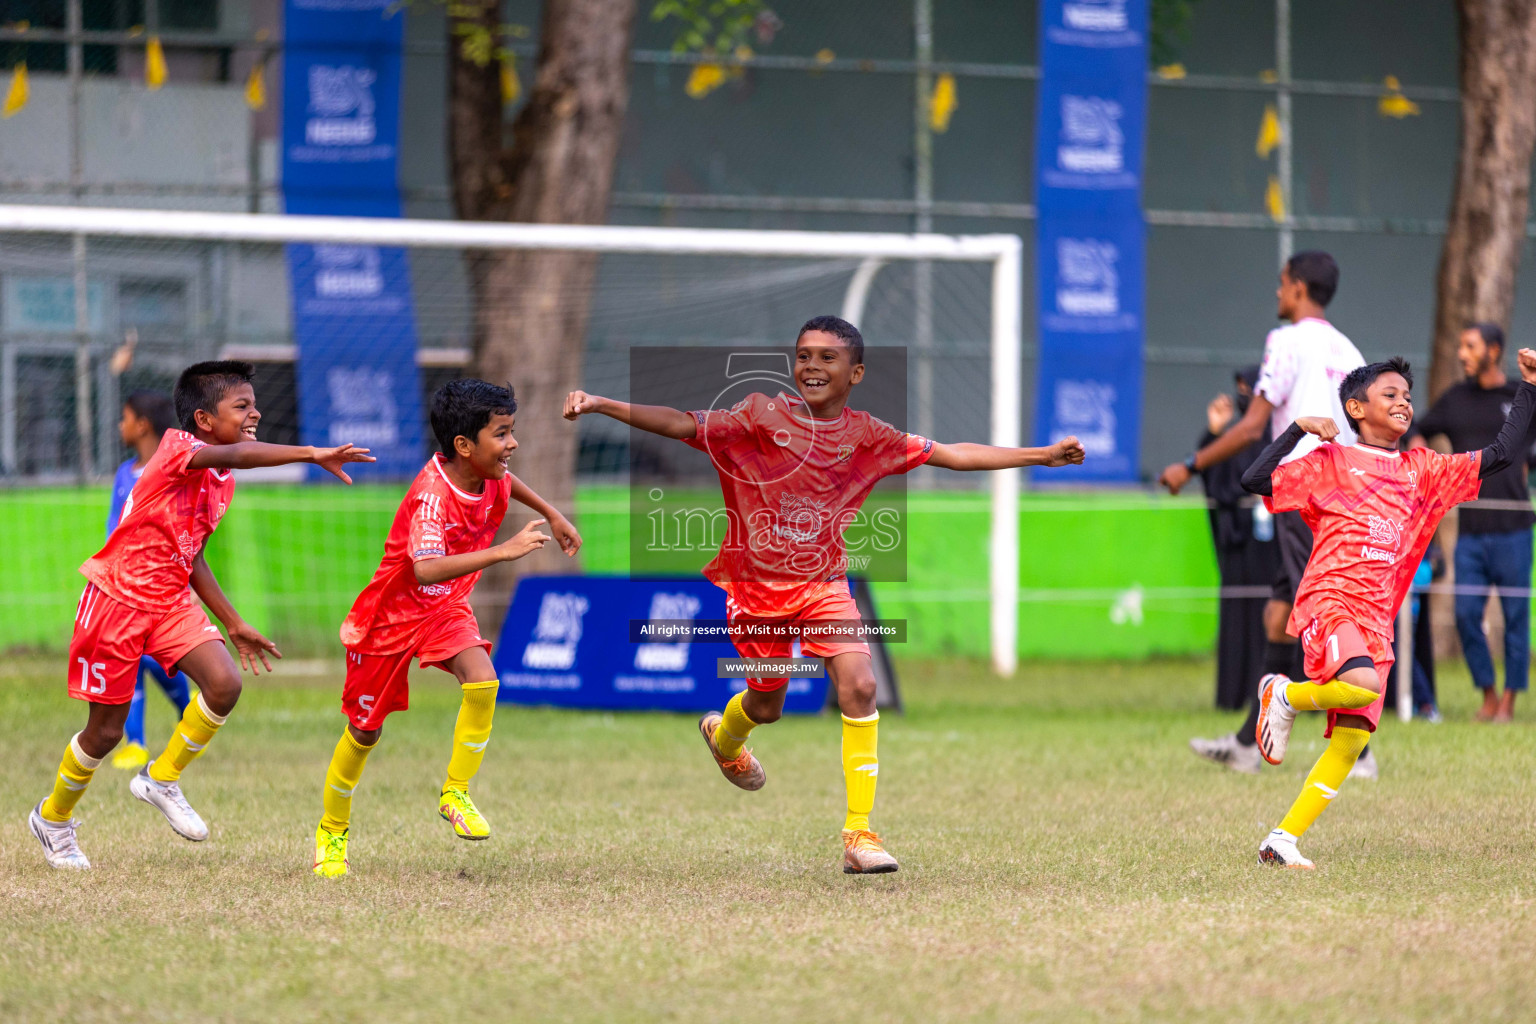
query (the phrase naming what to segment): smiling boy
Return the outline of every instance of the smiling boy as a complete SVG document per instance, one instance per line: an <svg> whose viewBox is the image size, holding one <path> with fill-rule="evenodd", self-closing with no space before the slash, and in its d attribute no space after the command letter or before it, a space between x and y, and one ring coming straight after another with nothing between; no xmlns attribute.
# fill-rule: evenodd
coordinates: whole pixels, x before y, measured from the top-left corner
<svg viewBox="0 0 1536 1024"><path fill-rule="evenodd" d="M1355 444L1322 443L1300 459L1279 464L1306 433L1331 443L1341 432L1334 420L1321 417L1300 418L1270 445L1242 479L1246 490L1263 495L1270 511L1299 510L1316 537L1314 546L1286 629L1302 643L1309 682L1271 673L1261 681L1257 743L1268 763L1281 764L1297 710L1328 710L1327 745L1287 815L1260 845L1259 864L1308 869L1314 864L1298 852L1297 842L1334 797L1381 717L1385 684L1393 663L1394 619L1439 523L1452 506L1477 498L1483 480L1522 457L1536 399L1536 352L1524 348L1518 355L1523 382L1494 443L1480 450L1447 455L1424 448L1398 450L1413 421L1411 368L1400 358L1370 364L1350 373L1339 387L1340 401L1358 440Z"/></svg>
<svg viewBox="0 0 1536 1024"><path fill-rule="evenodd" d="M801 327L794 350L796 395L755 393L728 410L685 411L620 402L576 391L567 396L565 418L598 413L708 452L718 473L729 517L756 539L743 544L727 541L703 572L726 592L728 615L733 625L844 622L861 619L845 579L844 532L879 479L927 464L961 471L1080 464L1085 452L1074 436L1045 448L1002 448L970 443L943 444L899 430L873 416L847 407L852 388L864 378L864 342L857 328L840 318L820 315ZM808 637L800 642L803 654L823 657L843 715L842 754L847 800L842 838L846 873L883 873L897 870L897 862L869 826L878 774L876 684L867 644ZM758 790L766 783L765 771L744 743L752 729L781 717L788 679L754 676L722 711L703 715L698 728L722 774L740 789ZM786 658L792 650L790 640L751 641L732 629L736 649L743 658ZM794 521L782 521L787 508Z"/></svg>
<svg viewBox="0 0 1536 1024"><path fill-rule="evenodd" d="M192 598L193 591L222 622L244 665L254 674L269 666L266 653L281 657L275 645L242 620L220 588L203 556L204 543L226 513L236 486L231 470L299 463L315 463L350 484L344 464L374 461L367 450L348 445L323 449L256 442L260 418L251 381L253 366L235 360L195 363L181 374L174 392L175 413L182 429L168 431L148 462L105 546L80 568L90 581L79 602L69 653L69 695L89 703L88 723L69 743L56 775L53 791L32 810L28 823L51 867L88 870L90 862L79 846L73 811L100 764L121 739L142 656L154 657L167 671L184 671L199 688L163 752L129 781L132 795L162 811L175 832L193 842L208 838L208 827L180 791L179 777L190 762L202 754L237 703L241 690L241 673L203 609Z"/></svg>
<svg viewBox="0 0 1536 1024"><path fill-rule="evenodd" d="M410 486L392 524L381 563L342 624L340 636L347 653L342 708L349 721L334 750L323 789L323 814L315 836L314 874L336 878L349 872L348 847L352 795L389 713L409 708L408 670L412 659L452 674L463 689L450 758L437 809L460 839L488 839L490 827L468 795L469 783L479 770L489 739L499 683L488 654L492 644L482 637L468 599L484 568L523 557L553 539L537 529L546 523L567 556L574 556L582 540L568 520L507 470L509 459L518 446L513 434L516 401L511 389L471 378L448 382L434 394L429 418L443 453L431 457ZM491 544L513 498L543 515L500 544Z"/></svg>

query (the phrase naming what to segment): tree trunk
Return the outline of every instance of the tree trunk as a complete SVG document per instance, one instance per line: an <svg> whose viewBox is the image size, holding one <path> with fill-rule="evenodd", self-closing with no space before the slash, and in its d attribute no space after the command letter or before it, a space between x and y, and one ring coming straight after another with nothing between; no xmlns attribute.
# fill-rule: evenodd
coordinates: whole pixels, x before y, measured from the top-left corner
<svg viewBox="0 0 1536 1024"><path fill-rule="evenodd" d="M1515 286L1526 229L1533 143L1536 139L1536 0L1458 0L1460 43L1461 132L1455 186L1437 279L1437 304L1429 388L1431 401L1462 376L1456 355L1459 333L1472 321L1490 321L1507 328L1514 304Z"/></svg>
<svg viewBox="0 0 1536 1024"><path fill-rule="evenodd" d="M493 60L480 65L463 54L461 21L495 32L500 10L496 0L474 0L450 7L450 155L456 213L462 219L549 223L600 223L605 219L628 96L629 51L636 0L544 0L534 84L514 124L511 148L503 145L499 65ZM519 445L512 471L582 528L572 509L578 430L560 417L565 395L581 385L587 312L596 259L592 254L509 250L468 256L474 302L474 371L485 380L511 382L517 393L516 435ZM495 635L517 574L575 571L577 565L550 545L547 550L487 571L476 593L476 608L485 635ZM502 537L520 528L527 518L513 513L503 528Z"/></svg>

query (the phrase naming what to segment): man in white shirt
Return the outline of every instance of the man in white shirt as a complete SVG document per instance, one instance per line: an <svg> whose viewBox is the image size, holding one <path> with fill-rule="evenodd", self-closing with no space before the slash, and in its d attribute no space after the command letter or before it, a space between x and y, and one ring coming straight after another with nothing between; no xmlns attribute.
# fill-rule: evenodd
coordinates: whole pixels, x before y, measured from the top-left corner
<svg viewBox="0 0 1536 1024"><path fill-rule="evenodd" d="M1244 417L1205 447L1165 469L1158 480L1176 495L1197 471L1233 457L1266 433L1278 437L1298 418L1318 416L1332 418L1340 427L1339 444L1354 442L1339 396L1339 386L1347 374L1365 363L1357 348L1325 318L1325 308L1337 290L1339 271L1334 258L1322 251L1303 251L1290 256L1281 272L1277 296L1277 316L1287 323L1269 332L1255 394ZM1282 562L1264 615L1268 644L1265 660L1265 673L1296 674L1297 641L1284 630L1312 545L1312 536L1297 511L1276 514L1275 527ZM1196 753L1241 772L1258 772L1261 761L1255 738L1258 705L1256 685L1248 718L1236 733L1215 739L1193 739L1190 746ZM1284 461L1300 458L1322 442L1309 434ZM1375 777L1375 763L1367 748L1355 766L1361 775Z"/></svg>

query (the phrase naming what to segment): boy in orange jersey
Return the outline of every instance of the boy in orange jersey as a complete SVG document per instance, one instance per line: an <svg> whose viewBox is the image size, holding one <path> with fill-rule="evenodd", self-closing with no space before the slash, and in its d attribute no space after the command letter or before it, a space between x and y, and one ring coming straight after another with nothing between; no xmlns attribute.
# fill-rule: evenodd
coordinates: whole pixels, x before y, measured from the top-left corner
<svg viewBox="0 0 1536 1024"><path fill-rule="evenodd" d="M490 733L499 684L489 656L490 642L482 638L468 599L484 568L522 557L553 539L537 529L545 523L568 557L577 553L582 539L567 519L508 471L508 461L517 444L512 435L516 404L512 389L469 378L446 383L433 397L430 418L443 454L433 456L413 481L394 519L380 566L351 609L339 632L348 655L342 705L349 722L337 744L326 776L313 870L321 878L347 874L351 799L369 754L380 738L385 717L409 706L408 670L413 656L424 667L436 667L454 675L462 688L462 701L454 732L453 747L438 804L439 813L463 840L488 839L490 828L468 795L469 783L479 769ZM542 515L501 544L491 544L513 498Z"/></svg>
<svg viewBox="0 0 1536 1024"><path fill-rule="evenodd" d="M753 524L748 532L771 540L765 543L727 541L704 573L725 591L732 625L849 622L861 619L846 580L843 533L878 480L926 464L963 471L1081 464L1085 449L1074 436L1045 448L1002 448L970 443L942 444L897 429L847 405L851 390L864 376L864 342L857 328L838 317L820 316L802 326L795 347L795 395L753 394L729 410L686 411L618 402L577 391L567 396L567 419L596 412L709 452L717 471L732 524ZM800 642L803 653L823 657L842 712L847 812L842 833L845 873L887 873L898 866L869 825L878 773L876 684L867 643L807 637ZM752 729L781 717L788 679L747 678L747 689L730 700L723 713L710 711L698 723L703 738L725 778L744 790L762 788L766 774L744 742ZM733 641L743 658L784 658L791 653L789 640L749 640L733 629Z"/></svg>
<svg viewBox="0 0 1536 1024"><path fill-rule="evenodd" d="M1379 721L1392 664L1395 619L1425 551L1444 515L1455 505L1478 498L1482 481L1522 458L1536 403L1536 353L1526 348L1518 353L1522 382L1495 441L1486 448L1449 455L1423 448L1398 450L1413 421L1411 369L1400 357L1352 370L1338 389L1343 410L1358 439L1353 444L1325 443L1289 463L1280 462L1307 433L1334 443L1341 429L1330 417L1302 417L1277 438L1242 476L1245 489L1263 496L1270 511L1299 510L1316 538L1286 630L1302 642L1308 681L1272 674L1262 678L1256 739L1261 754L1270 764L1281 764L1298 710L1327 710L1327 744L1286 817L1259 845L1258 863L1288 868L1311 869L1314 863L1299 853L1296 843L1334 798Z"/></svg>
<svg viewBox="0 0 1536 1024"><path fill-rule="evenodd" d="M168 431L144 469L107 544L80 568L90 581L79 603L69 653L69 694L90 704L87 726L71 740L56 775L53 791L32 810L28 824L53 868L89 869L89 860L79 848L73 811L101 762L121 740L142 656L151 656L168 671L184 671L199 687L164 751L129 781L131 794L159 809L178 834L194 842L208 838L208 827L182 794L178 779L188 764L203 752L234 707L242 689L240 671L192 591L220 618L244 665L255 674L269 665L266 653L281 657L275 645L242 619L224 595L203 557L204 544L227 510L236 486L231 470L305 462L319 465L349 484L346 463L374 461L367 450L348 445L323 449L256 442L259 419L248 362L216 361L196 364L183 371L174 390L174 406L182 430Z"/></svg>

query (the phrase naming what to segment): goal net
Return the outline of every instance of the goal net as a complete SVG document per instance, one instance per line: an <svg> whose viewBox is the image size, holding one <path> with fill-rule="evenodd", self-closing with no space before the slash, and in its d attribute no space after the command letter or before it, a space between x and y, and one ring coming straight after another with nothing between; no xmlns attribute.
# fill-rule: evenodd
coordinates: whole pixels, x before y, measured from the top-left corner
<svg viewBox="0 0 1536 1024"><path fill-rule="evenodd" d="M292 653L334 656L339 620L374 568L404 484L434 446L425 413L427 397L447 379L476 372L476 326L497 313L493 291L475 289L474 268L500 253L539 250L594 254L593 280L542 280L535 302L546 308L585 307L580 380L585 390L625 400L646 351L697 347L746 354L789 350L801 322L818 314L839 314L862 328L873 362L890 352L905 378L898 427L938 439L1020 444L1021 241L1012 235L956 236L596 226L552 226L0 205L0 519L11 542L0 649L64 647L78 590L76 566L101 543L112 472L128 454L117 431L123 400L139 389L168 392L181 368L202 359L239 358L254 362L262 439L285 444L351 440L392 456L348 490L295 472L251 473L207 555L240 610ZM910 631L958 630L1005 675L1015 668L1019 616L1018 471L966 476L928 469L907 480L914 531L946 531L957 545L908 549L912 578L875 581L882 615L907 618ZM585 571L627 572L630 471L643 459L625 426L590 416L578 426L576 519L586 538ZM538 382L517 379L520 397Z"/></svg>

